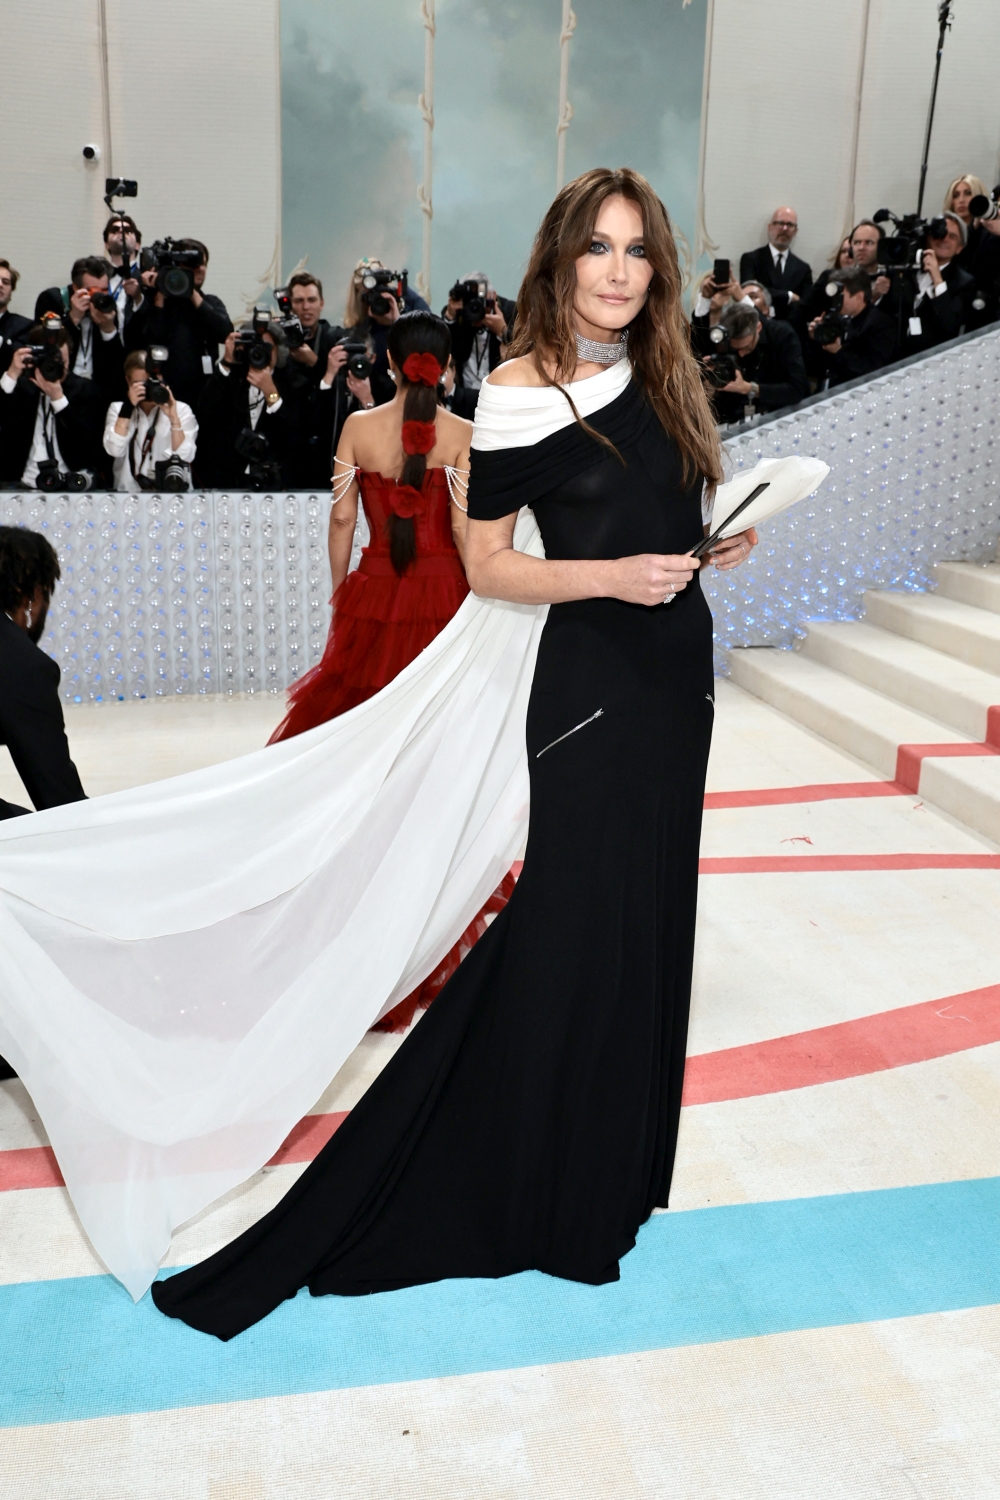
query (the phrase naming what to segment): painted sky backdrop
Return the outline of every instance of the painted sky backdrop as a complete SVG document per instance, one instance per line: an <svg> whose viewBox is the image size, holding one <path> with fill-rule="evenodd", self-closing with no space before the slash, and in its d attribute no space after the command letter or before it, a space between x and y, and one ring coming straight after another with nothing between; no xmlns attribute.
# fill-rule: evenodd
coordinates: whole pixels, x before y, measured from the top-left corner
<svg viewBox="0 0 1000 1500"><path fill-rule="evenodd" d="M330 321L339 321L350 271L360 254L377 255L394 268L408 267L413 284L421 265L422 221L416 190L422 176L423 122L417 103L424 77L424 34L417 0L281 0L283 209L283 274L303 258L323 278ZM433 302L439 307L454 279L476 268L488 272L502 295L515 296L535 229L554 192L561 0L438 0L435 75ZM567 138L567 178L595 165L630 165L649 177L689 241L693 238L707 0L574 0L578 22L571 53L569 94L575 114Z"/></svg>

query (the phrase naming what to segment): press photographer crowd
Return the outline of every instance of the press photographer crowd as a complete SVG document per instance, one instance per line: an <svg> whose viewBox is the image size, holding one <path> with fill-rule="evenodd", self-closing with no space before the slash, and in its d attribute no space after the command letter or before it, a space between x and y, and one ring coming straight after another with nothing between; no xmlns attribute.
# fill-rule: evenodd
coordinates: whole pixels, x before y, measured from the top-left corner
<svg viewBox="0 0 1000 1500"><path fill-rule="evenodd" d="M125 491L218 488L326 490L341 428L350 412L389 402L396 391L387 360L388 329L404 311L430 308L409 286L407 273L363 257L352 274L341 323L328 321L320 278L302 270L236 328L220 298L206 290L210 250L198 239L162 239L147 246L132 215L113 211L103 231L103 253L77 258L66 283L41 292L31 318L11 310L19 273L0 257L0 488L59 491L110 488ZM767 225L767 244L741 254L738 278L730 260L719 259L699 286L691 320L692 346L703 364L720 427L742 423L1000 320L1000 187L989 194L980 178L964 174L949 185L941 215L930 219L883 209L854 226L819 275L792 250L799 226L794 208L778 207ZM482 382L504 358L517 310L514 302L498 295L486 273L474 271L454 282L441 314L451 326L452 356L438 392L440 403L471 419ZM135 196L136 184L109 179L107 197Z"/></svg>

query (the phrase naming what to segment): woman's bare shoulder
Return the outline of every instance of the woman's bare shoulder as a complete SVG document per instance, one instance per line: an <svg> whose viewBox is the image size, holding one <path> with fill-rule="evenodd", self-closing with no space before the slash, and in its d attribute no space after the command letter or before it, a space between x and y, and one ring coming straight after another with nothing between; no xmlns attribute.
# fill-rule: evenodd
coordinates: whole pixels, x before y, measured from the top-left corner
<svg viewBox="0 0 1000 1500"><path fill-rule="evenodd" d="M529 355L506 361L497 366L489 375L486 383L495 386L522 387L544 387L547 383L536 367L533 357Z"/></svg>
<svg viewBox="0 0 1000 1500"><path fill-rule="evenodd" d="M439 406L436 416L437 422L441 424L441 431L448 435L449 440L468 445L473 429L472 422L456 415L445 408Z"/></svg>

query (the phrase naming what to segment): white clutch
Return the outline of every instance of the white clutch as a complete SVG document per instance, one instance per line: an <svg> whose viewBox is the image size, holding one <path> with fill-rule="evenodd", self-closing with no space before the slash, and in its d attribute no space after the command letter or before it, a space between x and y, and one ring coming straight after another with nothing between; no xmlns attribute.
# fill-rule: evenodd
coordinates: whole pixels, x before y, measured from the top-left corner
<svg viewBox="0 0 1000 1500"><path fill-rule="evenodd" d="M760 461L754 468L742 471L731 480L719 486L715 495L711 524L712 540L718 540L759 525L774 515L814 493L830 472L829 466L819 459L791 456ZM765 486L757 496L745 503L759 486Z"/></svg>

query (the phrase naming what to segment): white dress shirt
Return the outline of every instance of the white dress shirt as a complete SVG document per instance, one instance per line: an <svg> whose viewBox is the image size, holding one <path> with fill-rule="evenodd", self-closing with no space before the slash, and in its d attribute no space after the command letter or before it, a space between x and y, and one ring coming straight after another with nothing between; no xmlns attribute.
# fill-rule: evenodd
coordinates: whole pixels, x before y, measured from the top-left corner
<svg viewBox="0 0 1000 1500"><path fill-rule="evenodd" d="M80 323L80 339L73 366L73 373L88 379L93 379L93 342L96 326L88 313ZM109 342L117 336L118 329L116 328L108 332L100 330L100 336L104 342Z"/></svg>
<svg viewBox="0 0 1000 1500"><path fill-rule="evenodd" d="M774 265L779 274L783 274L789 253L788 250L782 250L777 248L773 245L769 245Z"/></svg>
<svg viewBox="0 0 1000 1500"><path fill-rule="evenodd" d="M55 416L67 408L70 403L65 394L53 403L44 393L40 393L31 447L26 465L21 478L22 485L26 488L35 488L40 462L50 457L49 444L51 444L51 456L55 458L61 470L67 469L59 448L55 420ZM6 371L0 379L0 389L7 395L13 394L17 381ZM45 440L48 432L48 444Z"/></svg>
<svg viewBox="0 0 1000 1500"><path fill-rule="evenodd" d="M184 431L184 438L177 450L173 449L171 422L165 409L155 405L149 414L140 406L132 409L127 433L122 435L115 431L115 425L126 403L116 402L109 406L103 440L104 450L114 458L114 487L115 491L139 492L141 487L133 473L128 455L131 446L137 471L150 480L155 479L155 464L174 456L189 465L194 462L198 424L191 407L177 400L178 419ZM143 452L151 426L153 430L152 441L143 459Z"/></svg>

